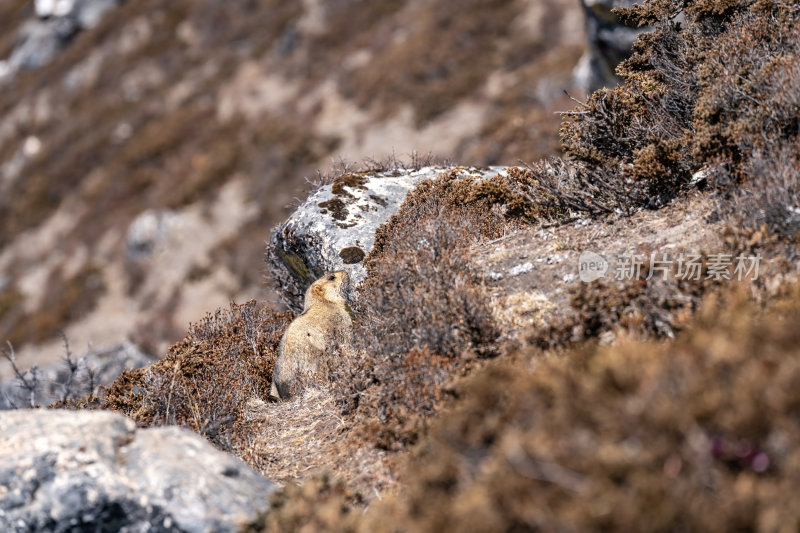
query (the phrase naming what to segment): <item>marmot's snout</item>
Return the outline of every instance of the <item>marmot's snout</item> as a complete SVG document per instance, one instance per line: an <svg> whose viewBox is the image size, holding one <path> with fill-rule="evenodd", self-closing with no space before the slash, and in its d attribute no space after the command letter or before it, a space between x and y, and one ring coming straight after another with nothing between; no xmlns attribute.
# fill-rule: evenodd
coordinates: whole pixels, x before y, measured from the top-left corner
<svg viewBox="0 0 800 533"><path fill-rule="evenodd" d="M332 284L339 296L345 300L348 305L351 301L351 292L352 292L349 273L346 271L338 271L329 274L324 278L326 282Z"/></svg>

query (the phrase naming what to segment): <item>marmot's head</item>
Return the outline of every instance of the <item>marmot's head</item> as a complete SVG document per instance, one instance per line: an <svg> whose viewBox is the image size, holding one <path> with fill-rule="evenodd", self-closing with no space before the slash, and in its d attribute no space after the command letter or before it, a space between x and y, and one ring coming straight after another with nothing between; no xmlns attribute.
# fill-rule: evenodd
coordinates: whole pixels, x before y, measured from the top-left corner
<svg viewBox="0 0 800 533"><path fill-rule="evenodd" d="M339 271L325 275L313 283L306 292L304 310L308 309L313 304L319 302L325 302L344 305L346 303L345 296L349 283L349 274L345 271Z"/></svg>

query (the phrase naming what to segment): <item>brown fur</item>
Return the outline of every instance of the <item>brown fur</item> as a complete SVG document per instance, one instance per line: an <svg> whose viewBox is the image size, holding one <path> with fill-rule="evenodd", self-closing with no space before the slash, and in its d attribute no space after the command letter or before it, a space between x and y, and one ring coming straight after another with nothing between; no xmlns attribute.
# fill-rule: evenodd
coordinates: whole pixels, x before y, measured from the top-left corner
<svg viewBox="0 0 800 533"><path fill-rule="evenodd" d="M271 399L287 399L309 384L320 380L330 366L330 353L335 348L349 342L352 331L352 322L344 295L350 277L344 270L330 274L327 274L312 284L306 293L303 313L290 324L281 341L278 358L273 369L273 380L270 392Z"/></svg>

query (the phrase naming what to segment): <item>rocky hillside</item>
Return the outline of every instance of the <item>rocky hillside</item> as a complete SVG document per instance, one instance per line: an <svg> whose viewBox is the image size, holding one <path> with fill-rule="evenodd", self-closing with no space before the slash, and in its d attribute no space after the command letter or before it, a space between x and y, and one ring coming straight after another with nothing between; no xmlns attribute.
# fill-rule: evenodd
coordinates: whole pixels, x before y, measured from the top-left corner
<svg viewBox="0 0 800 533"><path fill-rule="evenodd" d="M316 1L157 2L148 0L59 2L7 0L0 7L0 338L10 340L26 366L54 360L62 355L57 331L64 330L76 349L132 341L151 354L161 353L205 312L233 300L274 298L261 266L264 243L272 227L286 217L295 198L304 196L310 179L336 165L413 158L412 153L476 165L512 163L557 153L558 111L572 106L562 91L573 90L571 72L585 48L582 12L574 0L475 2L471 0L406 2Z"/></svg>
<svg viewBox="0 0 800 533"><path fill-rule="evenodd" d="M157 531L461 531L784 531L800 527L796 496L800 488L800 336L800 114L800 11L793 2L649 0L615 15L632 26L649 27L616 72L622 83L573 101L559 128L560 155L514 165L445 164L419 157L338 167L321 176L273 232L266 246L267 272L276 282L282 304L252 300L211 309L151 365L124 371L109 387L96 387L90 370L70 357L54 410L27 411L0 419L0 448L7 451L0 478L13 480L13 489L0 493L0 526L47 529L54 515L43 511L48 496L70 482L88 492L64 517L77 523L153 524ZM347 269L354 283L347 295L353 320L352 339L328 348L320 381L284 401L270 401L269 390L283 333L301 310L303 291L322 271ZM207 222L233 217L219 203L249 192L247 180L213 188L215 201L148 211L125 228L126 255L155 263L207 238L182 226L180 217L188 212ZM202 503L218 484L221 501L236 500L236 524L220 509L198 519L178 512L174 494ZM158 454L147 445L159 438L187 448L187 462L172 461L173 449ZM380 14L386 23L428 5L418 1ZM38 399L33 372L20 375L22 392ZM195 487L181 472L202 463L206 474ZM607 35L601 2L593 2L597 35ZM77 435L75 423L114 426L106 431ZM152 470L161 463L175 469L174 484ZM153 272L141 269L138 290L152 288ZM177 284L203 283L176 266ZM136 503L119 497L119 485L135 487ZM19 69L10 86L30 78ZM133 9L131 0L113 11ZM26 448L26 431L36 444ZM390 49L410 41L384 43ZM173 162L171 149L159 155Z"/></svg>

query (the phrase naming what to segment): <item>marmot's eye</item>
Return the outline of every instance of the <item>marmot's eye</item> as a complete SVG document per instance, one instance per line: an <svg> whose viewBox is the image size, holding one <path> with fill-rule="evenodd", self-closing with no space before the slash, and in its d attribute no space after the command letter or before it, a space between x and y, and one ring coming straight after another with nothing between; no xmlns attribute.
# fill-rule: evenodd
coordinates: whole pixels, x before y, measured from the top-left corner
<svg viewBox="0 0 800 533"><path fill-rule="evenodd" d="M336 275L330 275L328 279L330 281L334 281L336 279L335 276Z"/></svg>

